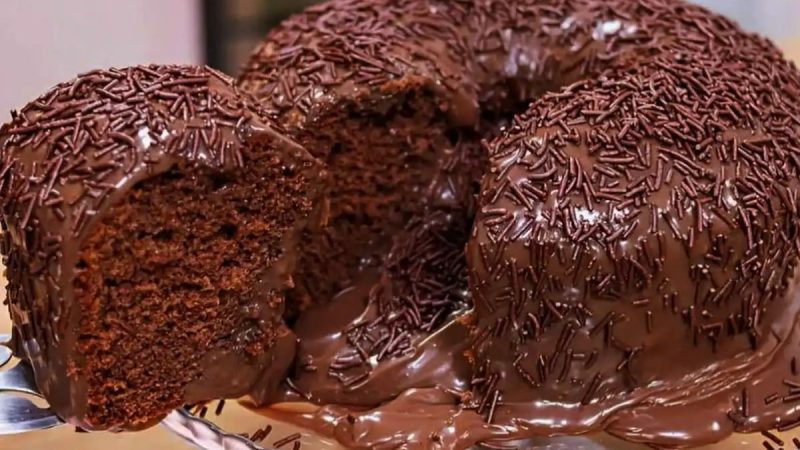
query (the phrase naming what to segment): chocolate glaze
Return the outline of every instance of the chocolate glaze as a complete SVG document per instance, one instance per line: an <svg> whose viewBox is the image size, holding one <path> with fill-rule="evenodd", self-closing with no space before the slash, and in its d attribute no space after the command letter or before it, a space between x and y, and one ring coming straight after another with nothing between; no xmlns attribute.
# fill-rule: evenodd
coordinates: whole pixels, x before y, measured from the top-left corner
<svg viewBox="0 0 800 450"><path fill-rule="evenodd" d="M377 312L382 288L352 287L328 306L299 320L300 356L292 387L314 402L359 406L329 406L299 420L358 448L464 448L487 439L495 443L533 436L585 433L604 429L628 440L661 446L690 446L719 441L730 434L797 425L794 393L796 320L798 125L800 76L771 43L702 8L679 1L646 0L458 1L411 0L404 2L338 0L319 5L284 23L254 54L241 79L288 128L313 134L314 120L344 104L382 102L402 80L429 80L452 129L481 131L481 117L511 115L520 103L532 101L528 112L518 116L487 146L490 157L467 255L472 310L467 320L441 325L450 332L467 324L472 335L467 353L462 345L425 347L425 329L405 336L412 345L354 378L338 381L325 370L346 354L348 361L363 353L352 342L345 346L347 332L378 316L404 315L408 308L396 304ZM454 372L439 379L411 361L438 351ZM339 311L332 329L313 328L321 319ZM375 286L397 279L383 264ZM455 210L470 218L470 201L455 201ZM453 197L469 199L468 188Z"/></svg>
<svg viewBox="0 0 800 450"><path fill-rule="evenodd" d="M797 301L787 316L776 324L776 333L790 333L785 340L779 341L772 333L761 351L718 364L680 384L656 386L619 397L616 404L583 405L574 409L560 402L533 401L503 406L493 424L487 424L484 416L464 405L469 397L445 385L410 389L376 408L329 405L292 414L285 408L258 410L268 416L289 421L323 434L333 436L348 448L450 448L465 449L482 442L502 446L523 446L534 437L582 434L594 431L605 431L628 441L670 448L692 447L721 441L734 432L748 433L771 429L787 431L800 425L800 413L792 392L800 374L791 368L799 356L800 329L797 325ZM441 356L455 366L468 363L449 357L452 348L440 347ZM401 382L406 378L399 376L384 383ZM451 323L443 330L453 330ZM742 407L743 398L749 406Z"/></svg>
<svg viewBox="0 0 800 450"><path fill-rule="evenodd" d="M347 340L347 331L355 324L373 320L377 315L377 305L370 301L368 290L376 285L369 276L364 281L344 291L328 305L323 305L304 313L293 329L299 338L298 357L295 375L290 380L289 393L279 401L310 401L317 404L345 404L355 406L372 406L379 402L389 400L412 388L431 387L465 391L472 370L463 358L463 353L468 349L468 328L463 322L468 320L468 316L452 322L429 335L417 334L411 344L414 351L379 363L374 357L370 362L372 366L368 377L360 377L365 372L358 365L345 369L339 369L335 362L345 360L341 357L351 355L354 349ZM353 378L354 383L341 382Z"/></svg>
<svg viewBox="0 0 800 450"><path fill-rule="evenodd" d="M245 146L255 145L316 178L320 168L301 147L281 135L280 130L267 122L256 101L233 86L232 79L207 67L149 66L94 71L57 86L13 115L11 122L0 128L0 195L3 212L3 254L8 280L8 298L13 321L16 353L32 365L40 391L62 419L86 429L136 429L154 424L160 417L134 423L104 423L102 417L87 418L88 396L86 361L79 344L82 311L73 286L80 249L113 205L119 203L137 183L163 173L177 165L210 168L221 172L242 167L241 154ZM282 305L258 300L247 308L270 332L268 337L252 333L249 341L243 330L229 330L242 336L237 346L205 353L197 379L185 387L185 403L244 394L258 380L262 390L270 387L268 370L286 369L292 359L295 342L290 331L280 328ZM264 273L265 288L282 289L288 273L268 279L284 262L278 261ZM257 356L244 349L260 338L265 344L277 340L279 344ZM162 414L179 405L165 405Z"/></svg>

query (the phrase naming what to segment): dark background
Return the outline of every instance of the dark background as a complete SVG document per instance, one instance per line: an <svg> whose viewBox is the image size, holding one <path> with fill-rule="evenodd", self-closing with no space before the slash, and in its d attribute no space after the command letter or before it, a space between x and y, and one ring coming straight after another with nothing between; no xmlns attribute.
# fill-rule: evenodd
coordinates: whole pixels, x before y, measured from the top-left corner
<svg viewBox="0 0 800 450"><path fill-rule="evenodd" d="M269 29L288 16L319 0L203 0L203 5L206 36L206 61L210 65L232 75L238 75L240 66Z"/></svg>

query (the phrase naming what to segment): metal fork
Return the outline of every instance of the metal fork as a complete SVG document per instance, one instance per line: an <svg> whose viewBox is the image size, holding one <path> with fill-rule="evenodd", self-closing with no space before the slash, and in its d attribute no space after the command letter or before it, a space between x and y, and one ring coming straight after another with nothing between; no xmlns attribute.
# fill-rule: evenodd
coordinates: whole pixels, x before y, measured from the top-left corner
<svg viewBox="0 0 800 450"><path fill-rule="evenodd" d="M0 334L0 435L22 433L50 428L65 424L51 410L38 407L28 399L13 394L26 394L42 398L35 384L33 371L27 363L21 361L7 371L3 369L12 362L12 353L8 345L11 335ZM227 434L211 423L193 416L184 410L180 409L173 412L162 421L162 425L195 447L205 450L265 450L240 436Z"/></svg>
<svg viewBox="0 0 800 450"><path fill-rule="evenodd" d="M9 370L1 370L11 362L12 356L11 351L8 346L10 335L0 335L0 435L21 433L36 430L51 428L63 424L49 409L42 409L27 399L12 394L19 393L41 397L37 390L34 380L33 373L28 364L22 362L17 364Z"/></svg>

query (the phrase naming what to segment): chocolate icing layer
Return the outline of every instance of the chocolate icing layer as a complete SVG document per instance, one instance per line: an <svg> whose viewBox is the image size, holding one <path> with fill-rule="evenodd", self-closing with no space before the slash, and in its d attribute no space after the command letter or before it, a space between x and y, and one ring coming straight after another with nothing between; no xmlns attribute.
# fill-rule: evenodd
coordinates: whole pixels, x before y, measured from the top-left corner
<svg viewBox="0 0 800 450"><path fill-rule="evenodd" d="M798 127L799 73L769 41L744 32L726 18L680 1L645 0L445 1L334 0L312 8L280 25L254 53L240 80L293 135L314 135L317 118L335 116L343 104L369 114L406 92L408 84L427 86L447 120L444 133L467 132L472 143L488 133L484 122L507 118L508 125L487 146L489 157L467 255L470 296L449 296L449 302L474 302L474 312L442 328L469 327L472 338L466 353L461 342L429 347L425 328L381 328L390 319L414 315L431 293L403 302L402 286L381 301L386 286L407 283L383 258L376 281L356 281L330 305L299 319L300 357L292 388L311 401L359 406L327 406L308 422L354 447L463 448L485 440L495 443L536 435L576 434L604 429L629 440L664 446L687 446L719 441L735 430L745 432L796 425L791 388L797 370L791 345L796 314ZM420 195L420 221L441 210L435 199L455 198L444 210L470 222L474 208L468 182L442 196ZM366 339L380 351L346 338L364 324L378 333ZM414 362L437 360L432 351L455 370L441 379L430 376L442 367ZM312 329L314 322L341 311L333 329ZM483 170L470 171L470 162L457 172L476 180ZM381 339L408 343L397 353ZM414 244L400 232L395 245ZM526 113L510 118L525 103L532 102ZM446 252L454 242L436 244ZM433 173L450 167L441 162Z"/></svg>
<svg viewBox="0 0 800 450"><path fill-rule="evenodd" d="M281 291L290 281L291 259L284 257L284 246L292 246L291 229L308 215L316 188L307 186L321 174L319 163L267 121L256 101L233 86L231 79L207 67L149 66L94 71L57 86L19 111L0 131L0 195L3 213L3 257L7 268L8 290L17 354L32 364L38 387L61 418L85 429L136 429L150 425L181 404L245 394L257 380L264 386L269 370L286 371L294 353L295 339L281 324L283 307ZM238 223L252 213L240 205L241 188L226 180L246 179L254 173L264 177L246 189L260 188L271 196L266 202L274 221ZM211 273L191 274L195 267L206 270L216 254L231 252L224 233L256 233L253 255L214 269L221 277ZM195 222L204 209L227 208L228 201L241 207L216 236ZM167 210L185 212L192 229L158 221L171 215ZM175 250L191 240L197 245L191 261ZM132 243L119 241L131 227L138 227ZM262 204L261 193L247 197L253 209ZM245 269L258 257L258 270ZM236 286L244 279L250 285L243 291ZM152 217L137 215L135 211L150 211ZM159 203L167 199L176 203L166 206Z"/></svg>

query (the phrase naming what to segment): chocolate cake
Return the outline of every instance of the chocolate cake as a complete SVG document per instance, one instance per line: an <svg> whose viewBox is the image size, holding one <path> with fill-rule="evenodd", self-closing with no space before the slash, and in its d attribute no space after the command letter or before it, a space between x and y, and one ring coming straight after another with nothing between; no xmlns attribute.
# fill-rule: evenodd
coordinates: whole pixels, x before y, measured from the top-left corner
<svg viewBox="0 0 800 450"><path fill-rule="evenodd" d="M478 444L503 449L527 438L604 432L655 447L685 447L720 441L733 433L797 428L800 391L797 264L799 255L800 74L771 43L704 9L676 0L330 0L284 22L255 50L236 86L210 69L154 66L95 72L58 87L23 109L0 133L0 189L6 230L4 244L17 353L33 364L40 387L62 417L88 428L133 429L146 426L181 404L248 394L257 406L309 401L319 407L306 413L264 411L312 428L352 448L466 449Z"/></svg>
<svg viewBox="0 0 800 450"><path fill-rule="evenodd" d="M57 86L22 109L0 131L0 196L3 213L3 255L6 266L16 354L31 363L40 389L60 418L86 429L139 429L155 423L170 411L185 404L246 394L258 380L260 390L273 388L294 357L295 338L282 322L284 288L292 285L293 256L300 225L309 221L313 204L319 202L321 165L270 121L256 101L233 86L231 79L208 68L153 65L91 72Z"/></svg>
<svg viewBox="0 0 800 450"><path fill-rule="evenodd" d="M719 441L731 433L794 427L792 383L796 317L798 100L800 76L773 44L700 7L679 1L646 0L450 1L332 0L295 16L270 33L245 66L239 85L253 92L287 133L328 164L333 175L328 228L305 232L312 244L302 249L297 291L289 296L302 313L294 328L300 339L296 370L287 383L289 399L308 400L323 406L317 413L292 417L355 448L398 445L410 448L467 448L479 442L492 445L533 436L586 433L603 429L629 440L664 446L687 446ZM449 253L469 241L467 254Z"/></svg>

